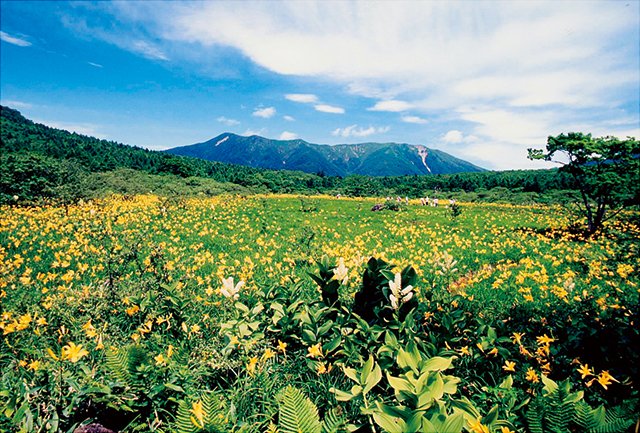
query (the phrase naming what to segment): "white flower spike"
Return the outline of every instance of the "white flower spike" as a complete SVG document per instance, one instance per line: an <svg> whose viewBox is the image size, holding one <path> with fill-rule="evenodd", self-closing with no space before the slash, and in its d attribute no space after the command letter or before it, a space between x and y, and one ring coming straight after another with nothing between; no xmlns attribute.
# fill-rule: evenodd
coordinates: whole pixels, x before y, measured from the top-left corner
<svg viewBox="0 0 640 433"><path fill-rule="evenodd" d="M413 296L413 287L410 285L403 289L401 285L401 274L396 272L395 276L394 281L389 281L389 287L392 293L389 297L393 308L397 310L401 305L409 301Z"/></svg>
<svg viewBox="0 0 640 433"><path fill-rule="evenodd" d="M345 267L343 258L341 257L339 261L338 267L333 270L334 275L336 280L340 281L343 285L347 283L348 277L348 268Z"/></svg>
<svg viewBox="0 0 640 433"><path fill-rule="evenodd" d="M234 287L234 281L232 276L227 279L222 278L223 288L219 289L220 293L227 298L233 297L233 299L238 299L239 295L238 293L241 288L245 285L245 281L239 281Z"/></svg>

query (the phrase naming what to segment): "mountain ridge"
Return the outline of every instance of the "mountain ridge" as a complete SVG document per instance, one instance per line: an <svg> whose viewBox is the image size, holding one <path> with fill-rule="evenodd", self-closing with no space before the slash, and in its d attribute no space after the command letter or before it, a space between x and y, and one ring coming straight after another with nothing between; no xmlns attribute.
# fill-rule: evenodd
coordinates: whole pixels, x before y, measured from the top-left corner
<svg viewBox="0 0 640 433"><path fill-rule="evenodd" d="M163 152L176 155L187 156L213 161L280 170L298 170L309 173L321 173L334 176L347 176L352 174L381 176L444 174L487 171L485 169L436 149L432 149L422 145L389 142L385 143L371 142L348 144L325 145L310 143L302 139L288 140L274 140L256 135L246 137L226 132L207 141L168 149Z"/></svg>

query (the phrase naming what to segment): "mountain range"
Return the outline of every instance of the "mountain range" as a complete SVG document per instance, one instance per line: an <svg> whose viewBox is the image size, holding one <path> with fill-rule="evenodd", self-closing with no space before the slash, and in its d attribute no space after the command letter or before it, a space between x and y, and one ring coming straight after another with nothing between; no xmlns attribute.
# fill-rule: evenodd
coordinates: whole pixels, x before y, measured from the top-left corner
<svg viewBox="0 0 640 433"><path fill-rule="evenodd" d="M440 174L487 171L482 168L441 151L417 145L394 143L378 143L372 142L357 144L319 145L300 140L273 140L255 135L247 137L229 133L224 133L212 139L201 143L168 149L167 153L198 158L206 160L271 169L297 170L309 173L321 173L331 176L347 176L353 174L376 176L390 176Z"/></svg>

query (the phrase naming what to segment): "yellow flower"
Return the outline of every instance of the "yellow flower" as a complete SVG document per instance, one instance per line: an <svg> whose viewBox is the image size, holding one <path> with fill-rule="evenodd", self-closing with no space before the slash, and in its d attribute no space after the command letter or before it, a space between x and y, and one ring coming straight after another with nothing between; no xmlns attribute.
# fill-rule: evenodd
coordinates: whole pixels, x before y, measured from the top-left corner
<svg viewBox="0 0 640 433"><path fill-rule="evenodd" d="M308 348L309 353L306 357L323 357L321 345L320 343L317 344L312 346Z"/></svg>
<svg viewBox="0 0 640 433"><path fill-rule="evenodd" d="M488 351L488 355L494 355L494 356L498 354L498 350L499 349L496 348L492 349L489 353Z"/></svg>
<svg viewBox="0 0 640 433"><path fill-rule="evenodd" d="M500 428L500 433L517 433L513 431L512 431L508 428L503 426L503 427Z"/></svg>
<svg viewBox="0 0 640 433"><path fill-rule="evenodd" d="M199 401L192 404L192 409L188 410L195 415L195 419L192 415L191 419L192 423L198 428L204 428L204 415L203 411L202 402Z"/></svg>
<svg viewBox="0 0 640 433"><path fill-rule="evenodd" d="M275 356L275 354L271 349L267 348L261 358L261 361L265 361Z"/></svg>
<svg viewBox="0 0 640 433"><path fill-rule="evenodd" d="M578 367L577 371L582 374L581 379L587 378L586 377L594 375L592 369L590 369L588 368L588 364L583 365L581 364L579 369Z"/></svg>
<svg viewBox="0 0 640 433"><path fill-rule="evenodd" d="M75 363L85 356L90 353L81 346L83 345L76 345L72 342L69 342L67 345L63 346L61 359L65 360L69 360L73 363Z"/></svg>
<svg viewBox="0 0 640 433"><path fill-rule="evenodd" d="M484 425L480 422L480 416L475 422L471 421L468 421L470 429L472 429L470 431L474 433L490 433L490 431L488 427Z"/></svg>
<svg viewBox="0 0 640 433"><path fill-rule="evenodd" d="M332 366L330 363L327 367L325 364L326 363L319 363L316 369L316 371L318 375L323 374L327 374L332 370Z"/></svg>
<svg viewBox="0 0 640 433"><path fill-rule="evenodd" d="M531 382L534 383L538 383L539 381L539 377L535 371L531 368L530 367L527 371L526 376L526 380Z"/></svg>
<svg viewBox="0 0 640 433"><path fill-rule="evenodd" d="M606 387L612 383L612 381L619 382L614 378L610 375L608 371L603 371L597 376L597 380L604 389L608 389L608 387Z"/></svg>
<svg viewBox="0 0 640 433"><path fill-rule="evenodd" d="M256 357L252 357L250 360L249 364L247 366L247 370L252 377L255 372L257 363L258 363L258 358Z"/></svg>
<svg viewBox="0 0 640 433"><path fill-rule="evenodd" d="M33 370L35 371L39 369L40 365L40 361L36 360L35 360L28 364L28 368L29 370Z"/></svg>
<svg viewBox="0 0 640 433"><path fill-rule="evenodd" d="M511 338L512 339L514 344L521 344L521 340L524 335L524 333L513 333L513 334Z"/></svg>
<svg viewBox="0 0 640 433"><path fill-rule="evenodd" d="M281 342L283 341L278 340L278 351L281 351L283 354L287 352L286 351L287 343Z"/></svg>
<svg viewBox="0 0 640 433"><path fill-rule="evenodd" d="M539 337L536 338L538 345L547 345L552 342L556 341L556 339L551 338L544 334L543 336Z"/></svg>
<svg viewBox="0 0 640 433"><path fill-rule="evenodd" d="M55 360L59 360L60 358L49 348L47 348L47 353L48 351L49 356Z"/></svg>
<svg viewBox="0 0 640 433"><path fill-rule="evenodd" d="M154 357L155 362L156 360L156 365L166 365L166 361L164 358L163 354L160 354Z"/></svg>
<svg viewBox="0 0 640 433"><path fill-rule="evenodd" d="M510 371L515 372L515 362L509 361L505 361L505 365L502 368L506 371Z"/></svg>
<svg viewBox="0 0 640 433"><path fill-rule="evenodd" d="M468 346L465 346L460 349L459 349L461 354L466 355L471 355L470 351L469 350Z"/></svg>

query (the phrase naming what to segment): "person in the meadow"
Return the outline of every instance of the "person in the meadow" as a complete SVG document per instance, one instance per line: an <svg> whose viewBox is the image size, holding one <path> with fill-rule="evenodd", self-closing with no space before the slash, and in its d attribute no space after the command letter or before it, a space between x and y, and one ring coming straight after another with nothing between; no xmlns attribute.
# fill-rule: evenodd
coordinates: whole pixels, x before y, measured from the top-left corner
<svg viewBox="0 0 640 433"><path fill-rule="evenodd" d="M425 199L421 197L420 199L421 205L421 206L425 206Z"/></svg>
<svg viewBox="0 0 640 433"><path fill-rule="evenodd" d="M337 195L337 199L341 199L341 195L339 192Z"/></svg>
<svg viewBox="0 0 640 433"><path fill-rule="evenodd" d="M405 198L406 205L407 204L408 205L409 204L409 200L407 195Z"/></svg>
<svg viewBox="0 0 640 433"><path fill-rule="evenodd" d="M433 199L434 207L437 207L438 205L439 199L437 198L435 198Z"/></svg>

